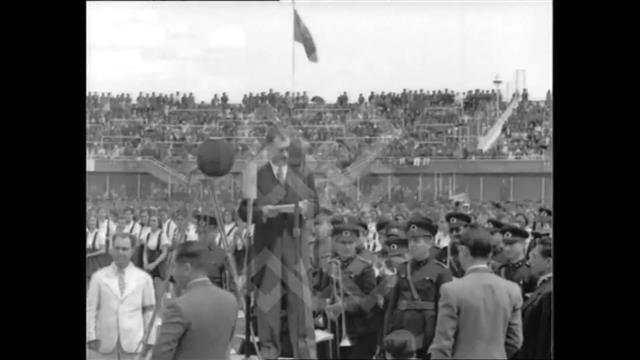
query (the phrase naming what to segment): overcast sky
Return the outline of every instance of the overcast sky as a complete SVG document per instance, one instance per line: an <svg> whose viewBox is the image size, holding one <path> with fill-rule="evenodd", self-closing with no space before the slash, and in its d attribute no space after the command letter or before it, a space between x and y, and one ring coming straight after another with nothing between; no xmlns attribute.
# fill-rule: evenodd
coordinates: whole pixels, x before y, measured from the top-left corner
<svg viewBox="0 0 640 360"><path fill-rule="evenodd" d="M526 85L533 99L542 99L552 86L552 1L361 1L297 0L296 7L303 21L310 30L318 51L319 63L308 62L301 44L295 43L295 82L292 75L293 16L291 2L87 2L87 91L130 92L135 98L138 92L193 92L197 101L210 101L213 94L226 91L232 102L240 102L243 93L273 90L284 92L292 89L323 97L332 103L342 91L347 91L350 99L356 99L359 93L400 91L404 88L429 90L449 88L458 91L493 88L493 78L499 74L505 82L514 80L516 69L526 69Z"/></svg>

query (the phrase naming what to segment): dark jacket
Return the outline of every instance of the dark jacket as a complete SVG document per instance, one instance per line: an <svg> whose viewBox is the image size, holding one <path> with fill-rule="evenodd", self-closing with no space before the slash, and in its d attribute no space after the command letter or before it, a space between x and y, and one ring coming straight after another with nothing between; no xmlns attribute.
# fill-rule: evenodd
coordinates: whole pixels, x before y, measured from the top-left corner
<svg viewBox="0 0 640 360"><path fill-rule="evenodd" d="M265 268L261 261L261 257L257 257L265 248L272 252L275 239L281 236L285 232L292 236L294 223L294 215L282 213L273 218L264 219L261 209L264 205L293 204L303 200L310 200L312 209L309 218L314 217L319 211L319 205L317 193L315 187L315 181L312 173L299 170L292 166L288 166L285 184L281 185L276 178L271 164L267 163L257 170L257 198L254 202L252 219L255 226L253 243L249 251L249 262L256 258L253 270L253 282L258 285L264 275ZM247 200L242 200L238 212L241 219L247 222ZM300 216L300 226L304 225L302 216Z"/></svg>
<svg viewBox="0 0 640 360"><path fill-rule="evenodd" d="M548 359L552 358L552 319L551 315L552 311L552 288L553 290L552 277L542 283L529 298L523 304L522 312L523 322L523 344L516 358L523 359Z"/></svg>

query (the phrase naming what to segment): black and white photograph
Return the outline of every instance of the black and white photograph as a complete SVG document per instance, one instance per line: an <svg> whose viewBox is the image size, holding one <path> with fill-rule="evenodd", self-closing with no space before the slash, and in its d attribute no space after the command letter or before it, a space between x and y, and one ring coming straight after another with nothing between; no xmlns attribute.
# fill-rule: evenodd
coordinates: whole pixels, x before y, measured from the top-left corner
<svg viewBox="0 0 640 360"><path fill-rule="evenodd" d="M280 1L86 1L86 282L86 360L458 359L554 359L553 334L553 1L284 0Z"/></svg>

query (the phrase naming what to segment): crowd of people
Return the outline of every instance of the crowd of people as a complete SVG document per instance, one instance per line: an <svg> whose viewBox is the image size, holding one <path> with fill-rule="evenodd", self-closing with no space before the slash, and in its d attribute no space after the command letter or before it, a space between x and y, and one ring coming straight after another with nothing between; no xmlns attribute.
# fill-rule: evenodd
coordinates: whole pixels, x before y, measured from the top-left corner
<svg viewBox="0 0 640 360"><path fill-rule="evenodd" d="M534 203L476 203L443 200L415 204L383 202L379 204L336 203L322 209L311 226L308 239L311 255L319 242L327 239L333 228L342 229L341 224L335 220L346 217L359 219L366 229L358 235L358 256L368 260L376 282L380 282L390 268L390 258L403 253L411 258L412 247L403 236L397 237L391 228L398 226L402 235L420 217L432 219L438 230L433 232L434 248L445 248L459 235L458 226L474 223L495 235L492 243L494 254L490 259L490 267L499 275L520 285L525 299L535 291L541 274L533 274L528 264L524 266L522 260L541 255L535 249L540 240L550 236L551 211ZM220 288L234 292L237 284L230 279L228 259L221 241L221 231L226 233L229 244L225 251L230 253L240 277L239 283L243 284L247 275L243 273L244 257L247 246L245 233L250 229L238 214L236 204L224 204L222 227L212 215L204 201L142 201L121 199L110 201L93 199L87 203L87 292L93 274L111 263L110 248L118 245L109 241L116 234L126 233L133 235L131 261L134 266L148 273L152 280L154 297L143 299L148 304L161 304L160 296L165 293L169 252L186 242L203 242L217 261L216 266L207 268L208 278ZM413 357L425 358L427 349L406 340L422 334L420 329L391 327L380 349L387 351L386 359L398 358L404 350ZM524 359L530 356L548 357L551 350L547 342L540 351L540 344L531 344L521 338L514 345L511 356L520 350ZM528 235L516 243L517 247L505 237L506 230L501 231L495 226L515 232L521 229ZM371 334L375 346L379 328L372 333L349 323L349 336L356 339L363 331ZM242 352L241 341L231 341L232 352ZM452 215L469 220L457 225L451 221ZM318 278L311 276L312 287L320 286ZM435 346L443 346L430 334ZM505 275L503 268L512 271L512 275ZM153 347L153 341L149 342L147 351ZM310 263L319 264L317 258Z"/></svg>
<svg viewBox="0 0 640 360"><path fill-rule="evenodd" d="M420 166L428 159L446 158L467 159L542 159L550 153L552 145L552 118L550 92L544 102L529 102L526 89L517 108L504 125L498 144L485 153L475 148L475 134L487 132L496 109L496 91L476 90L462 93L450 91L420 91L404 89L401 93L371 93L366 99L361 93L356 101L350 101L346 93L341 94L334 104L326 104L318 97L309 98L306 92L280 94L272 91L245 95L241 104L231 104L226 93L215 95L210 103L197 105L193 94L139 94L134 103L129 94L91 93L87 96L87 154L91 156L111 157L128 156L148 156L169 164L182 163L194 160L197 145L209 137L223 137L236 144L238 159L254 156L261 143L255 139L262 137L269 122L263 114L267 113L292 127L298 128L300 135L311 143L311 157L316 160L332 160L338 155L356 158L363 147L380 140L389 126L402 130L402 135L389 143L380 155L380 161L401 165ZM507 104L503 100L500 104L502 111Z"/></svg>
<svg viewBox="0 0 640 360"><path fill-rule="evenodd" d="M406 198L406 187L397 183L390 198L351 196L343 191L321 196L312 172L300 157L305 145L283 127L270 126L264 137L264 158L269 161L256 170L256 202L245 199L214 201L215 197L151 200L129 202L125 199L87 199L86 259L87 273L87 345L94 355L125 360L152 350L152 359L170 358L178 352L195 358L228 357L232 353L252 351L236 339L241 309L259 340L247 338L264 357L368 359L493 358L553 358L551 340L552 210L540 203L522 202L472 203L467 196L459 195L426 200ZM253 306L243 305L248 298Z"/></svg>

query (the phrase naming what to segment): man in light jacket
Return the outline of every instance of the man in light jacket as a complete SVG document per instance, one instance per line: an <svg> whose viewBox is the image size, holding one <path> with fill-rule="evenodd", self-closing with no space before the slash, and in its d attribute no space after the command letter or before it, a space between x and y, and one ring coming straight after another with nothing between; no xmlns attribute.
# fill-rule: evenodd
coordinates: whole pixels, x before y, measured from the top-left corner
<svg viewBox="0 0 640 360"><path fill-rule="evenodd" d="M133 265L130 261L135 243L135 236L127 233L118 233L113 236L113 245L110 251L113 262L109 265L95 272L91 278L87 297L86 318L88 351L86 359L104 359L125 360L134 359L137 353L141 351L146 351L153 341L153 331L149 339L149 343L141 346L145 327L149 322L155 306L155 297L152 279L147 273Z"/></svg>
<svg viewBox="0 0 640 360"><path fill-rule="evenodd" d="M466 274L461 278L442 285L440 289L441 296L439 302L435 337L430 349L431 359L507 359L512 357L521 346L523 341L521 308L523 303L521 292L517 284L501 278L493 273L487 264L491 255L491 236L489 232L475 225L471 225L469 229L460 235L459 252L460 262Z"/></svg>

